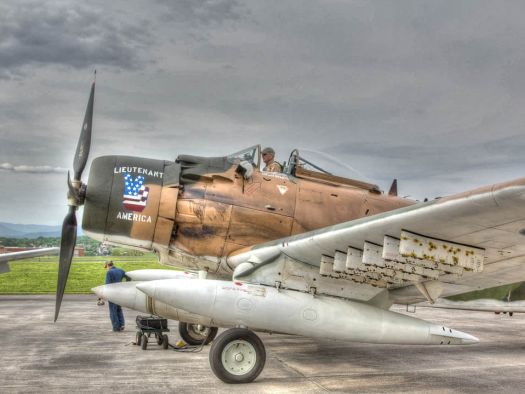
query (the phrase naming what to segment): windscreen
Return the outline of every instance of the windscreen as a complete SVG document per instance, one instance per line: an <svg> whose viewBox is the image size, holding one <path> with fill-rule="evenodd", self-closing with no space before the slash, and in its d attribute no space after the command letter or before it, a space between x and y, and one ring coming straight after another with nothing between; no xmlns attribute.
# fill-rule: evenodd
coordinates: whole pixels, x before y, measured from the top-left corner
<svg viewBox="0 0 525 394"><path fill-rule="evenodd" d="M247 161L255 167L259 167L259 160L260 156L259 153L260 147L257 145L234 153L227 156L227 160L231 163L238 163L242 161Z"/></svg>

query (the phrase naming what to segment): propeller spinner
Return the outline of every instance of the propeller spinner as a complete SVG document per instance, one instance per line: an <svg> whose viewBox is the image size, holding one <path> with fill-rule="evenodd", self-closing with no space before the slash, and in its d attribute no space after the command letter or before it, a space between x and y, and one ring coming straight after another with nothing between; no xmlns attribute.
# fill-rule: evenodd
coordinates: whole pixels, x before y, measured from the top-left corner
<svg viewBox="0 0 525 394"><path fill-rule="evenodd" d="M69 171L67 180L68 184L68 202L69 210L63 222L62 228L60 250L58 277L56 295L56 301L54 321L56 322L60 309L75 248L77 233L77 226L76 211L84 201L86 187L81 181L81 177L82 173L85 168L90 150L94 101L95 81L93 81L89 99L73 163L74 176L71 182Z"/></svg>

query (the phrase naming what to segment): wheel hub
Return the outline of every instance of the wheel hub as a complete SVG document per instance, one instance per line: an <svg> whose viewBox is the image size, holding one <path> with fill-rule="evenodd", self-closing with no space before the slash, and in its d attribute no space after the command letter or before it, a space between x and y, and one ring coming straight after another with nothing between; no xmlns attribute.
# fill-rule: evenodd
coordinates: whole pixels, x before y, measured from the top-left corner
<svg viewBox="0 0 525 394"><path fill-rule="evenodd" d="M206 337L207 337L209 329L208 327L200 325L196 325L190 324L192 325L188 325L189 330L188 330L192 335L194 337L197 339L202 339Z"/></svg>
<svg viewBox="0 0 525 394"><path fill-rule="evenodd" d="M237 353L235 356L235 361L240 362L242 362L244 360L244 356L240 353Z"/></svg>
<svg viewBox="0 0 525 394"><path fill-rule="evenodd" d="M255 348L248 342L244 340L235 340L226 345L222 352L221 360L224 367L228 372L234 375L243 375L248 373L255 367L257 358Z"/></svg>

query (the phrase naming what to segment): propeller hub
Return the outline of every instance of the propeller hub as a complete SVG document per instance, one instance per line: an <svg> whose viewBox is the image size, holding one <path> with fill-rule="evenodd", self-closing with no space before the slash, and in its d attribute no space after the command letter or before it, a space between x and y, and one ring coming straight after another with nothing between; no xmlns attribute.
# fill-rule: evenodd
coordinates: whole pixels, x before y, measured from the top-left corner
<svg viewBox="0 0 525 394"><path fill-rule="evenodd" d="M78 180L70 180L68 174L68 186L67 201L67 205L71 207L77 207L83 205L85 200L86 192L87 185Z"/></svg>

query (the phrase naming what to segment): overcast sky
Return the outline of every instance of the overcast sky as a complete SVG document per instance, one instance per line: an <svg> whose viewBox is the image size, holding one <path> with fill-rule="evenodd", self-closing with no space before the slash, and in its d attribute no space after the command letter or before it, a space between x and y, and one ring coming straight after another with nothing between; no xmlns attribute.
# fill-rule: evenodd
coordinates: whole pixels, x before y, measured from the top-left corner
<svg viewBox="0 0 525 394"><path fill-rule="evenodd" d="M257 143L274 146L281 161L296 147L317 157L329 156L355 170L346 175L372 181L387 190L392 179L398 177L400 194L422 199L451 194L479 186L523 176L525 168L525 2L515 1L283 1L191 0L125 1L36 1L2 0L0 7L0 173L1 189L0 222L59 224L66 212L66 171L70 169L87 101L93 69L97 68L97 85L91 158L105 154L125 154L172 160L179 154L224 155Z"/></svg>

